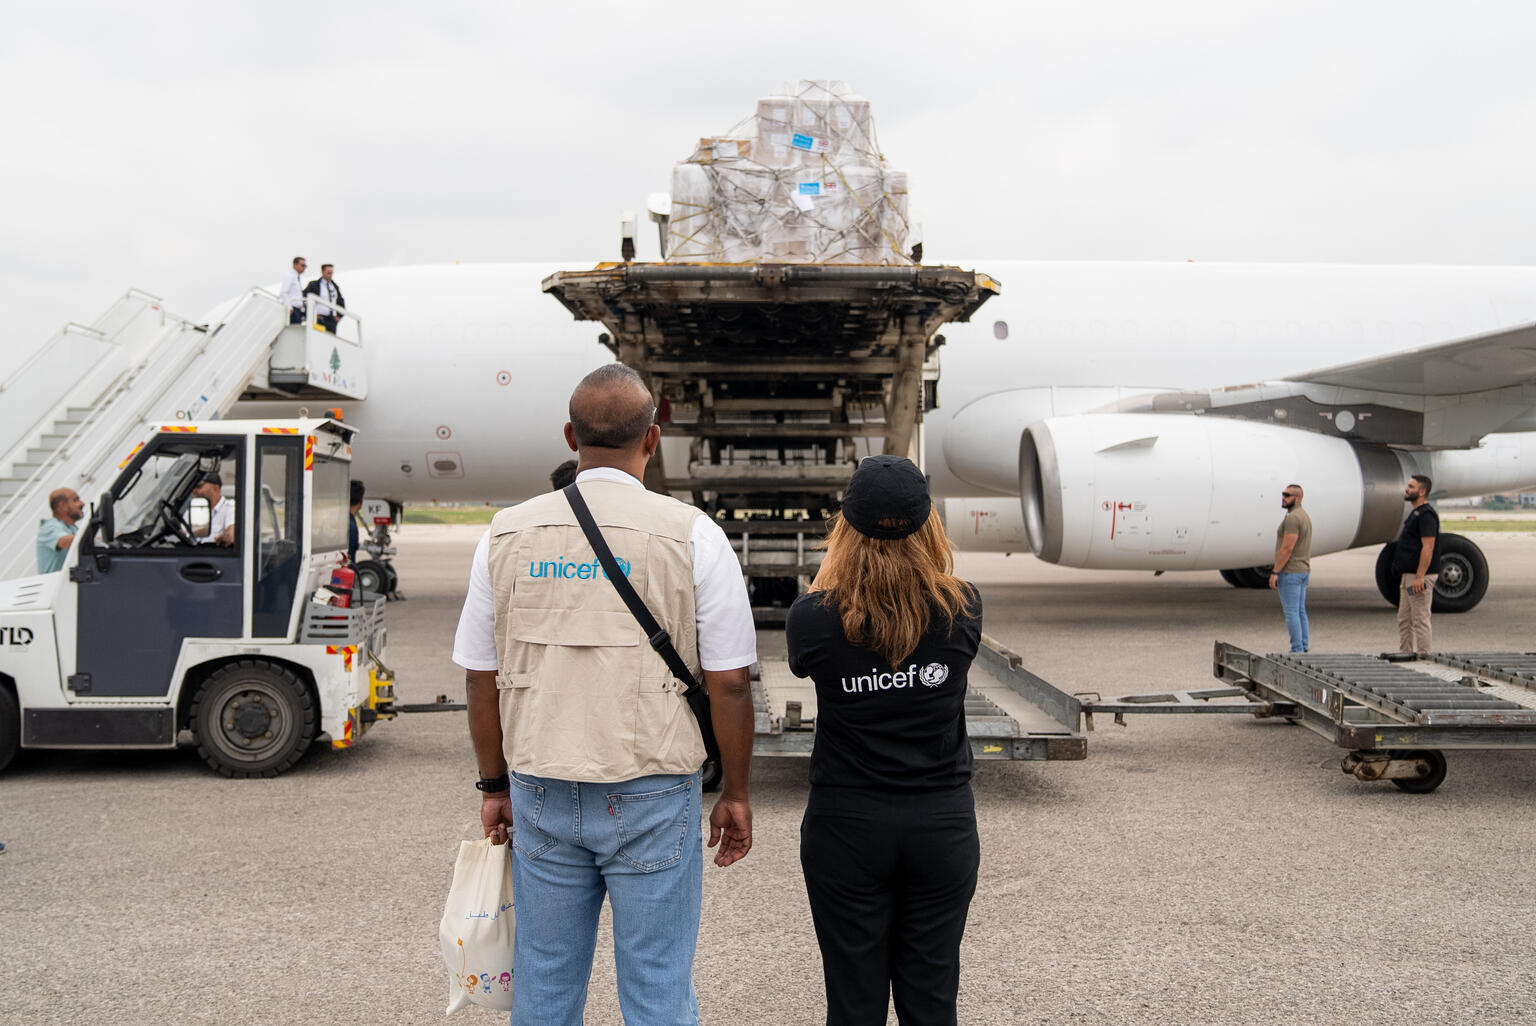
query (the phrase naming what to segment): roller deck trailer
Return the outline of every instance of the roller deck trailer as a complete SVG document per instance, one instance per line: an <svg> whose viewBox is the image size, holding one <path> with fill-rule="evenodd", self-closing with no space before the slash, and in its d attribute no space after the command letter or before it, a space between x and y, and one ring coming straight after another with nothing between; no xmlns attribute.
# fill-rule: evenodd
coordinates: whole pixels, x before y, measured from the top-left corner
<svg viewBox="0 0 1536 1026"><path fill-rule="evenodd" d="M1245 714L1261 718L1278 717L1302 725L1347 751L1340 769L1364 781L1390 780L1403 791L1426 794L1439 786L1446 774L1445 750L1536 750L1536 653L1496 652L1432 653L1426 660L1395 652L1378 655L1315 653L1260 655L1218 640L1213 653L1213 675L1231 686L1204 690L1123 696L1106 700L1095 696L1079 696L1086 729L1092 730L1094 713L1109 713L1122 725L1126 714ZM1215 701L1236 698L1242 702Z"/></svg>

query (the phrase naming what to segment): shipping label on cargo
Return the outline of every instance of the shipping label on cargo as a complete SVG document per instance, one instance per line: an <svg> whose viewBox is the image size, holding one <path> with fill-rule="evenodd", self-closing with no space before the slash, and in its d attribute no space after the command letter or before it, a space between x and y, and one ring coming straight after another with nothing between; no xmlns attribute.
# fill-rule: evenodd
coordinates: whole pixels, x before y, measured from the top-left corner
<svg viewBox="0 0 1536 1026"><path fill-rule="evenodd" d="M825 153L830 152L831 148L830 140L799 133L792 135L791 143L794 148L814 153Z"/></svg>
<svg viewBox="0 0 1536 1026"><path fill-rule="evenodd" d="M809 196L830 196L839 194L841 190L841 183L836 180L826 181L803 181L797 182L797 191L800 195Z"/></svg>

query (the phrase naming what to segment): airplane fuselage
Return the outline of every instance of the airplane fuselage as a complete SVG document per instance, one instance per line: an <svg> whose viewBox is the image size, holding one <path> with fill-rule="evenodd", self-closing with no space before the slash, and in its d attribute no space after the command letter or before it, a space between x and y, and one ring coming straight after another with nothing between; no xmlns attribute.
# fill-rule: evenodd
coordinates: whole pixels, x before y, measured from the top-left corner
<svg viewBox="0 0 1536 1026"><path fill-rule="evenodd" d="M945 459L945 433L956 414L983 396L1039 386L1103 386L1128 393L1157 388L1215 387L1264 380L1536 320L1536 269L1489 267L1072 263L956 260L953 264L984 271L1003 283L1003 293L986 303L972 322L945 326L938 408L925 414L924 462L938 497L1008 493L999 483L962 479ZM614 358L598 341L601 325L576 321L539 286L549 273L589 266L573 261L538 264L412 266L354 271L338 277L361 324L370 385L367 401L343 406L347 420L362 429L353 472L373 494L411 501L513 502L548 487L548 470L570 455L561 436L570 388L585 372ZM1065 389L1058 414L1081 412L1084 396ZM291 414L294 402L237 406L235 417L268 408ZM995 440L1005 463L1016 459L1017 435Z"/></svg>

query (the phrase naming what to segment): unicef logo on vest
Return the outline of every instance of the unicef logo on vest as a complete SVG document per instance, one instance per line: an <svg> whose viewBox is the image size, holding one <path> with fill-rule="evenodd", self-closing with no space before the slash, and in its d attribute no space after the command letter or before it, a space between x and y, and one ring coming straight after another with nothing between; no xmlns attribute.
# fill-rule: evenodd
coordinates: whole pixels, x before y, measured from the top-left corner
<svg viewBox="0 0 1536 1026"><path fill-rule="evenodd" d="M949 668L945 664L934 662L923 667L920 672L919 678L924 685L931 688L937 687L945 682L949 675Z"/></svg>
<svg viewBox="0 0 1536 1026"><path fill-rule="evenodd" d="M553 559L530 563L529 576L533 578L552 578L564 580L607 580L608 576L598 560L594 559L589 562L570 562L563 555ZM621 571L626 578L630 576L632 566L629 560L615 557Z"/></svg>

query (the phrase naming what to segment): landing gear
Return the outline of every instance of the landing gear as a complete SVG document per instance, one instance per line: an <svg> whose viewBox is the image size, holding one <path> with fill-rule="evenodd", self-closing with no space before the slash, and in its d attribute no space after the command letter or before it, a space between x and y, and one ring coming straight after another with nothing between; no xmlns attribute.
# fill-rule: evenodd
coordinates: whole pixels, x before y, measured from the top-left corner
<svg viewBox="0 0 1536 1026"><path fill-rule="evenodd" d="M395 575L388 569L388 565L371 559L358 561L354 567L358 585L364 593L382 594L387 595L391 592L390 581Z"/></svg>
<svg viewBox="0 0 1536 1026"><path fill-rule="evenodd" d="M1269 577L1273 568L1269 565L1220 571L1223 580L1234 587L1254 589L1267 589Z"/></svg>
<svg viewBox="0 0 1536 1026"><path fill-rule="evenodd" d="M1440 538L1440 571L1436 583L1432 609L1433 613L1460 613L1474 608L1486 594L1489 582L1489 568L1486 558L1477 545L1463 535L1442 534ZM1393 570L1393 559L1396 543L1390 541L1381 550L1376 561L1375 576L1377 587L1383 598L1394 607L1398 605L1401 586L1401 574Z"/></svg>
<svg viewBox="0 0 1536 1026"><path fill-rule="evenodd" d="M368 500L364 501L364 523L371 521L371 530L360 548L372 558L359 560L356 566L359 582L365 591L383 595L392 600L402 600L405 596L398 591L399 577L389 558L397 552L392 543L390 530L403 522L403 505L395 500Z"/></svg>

